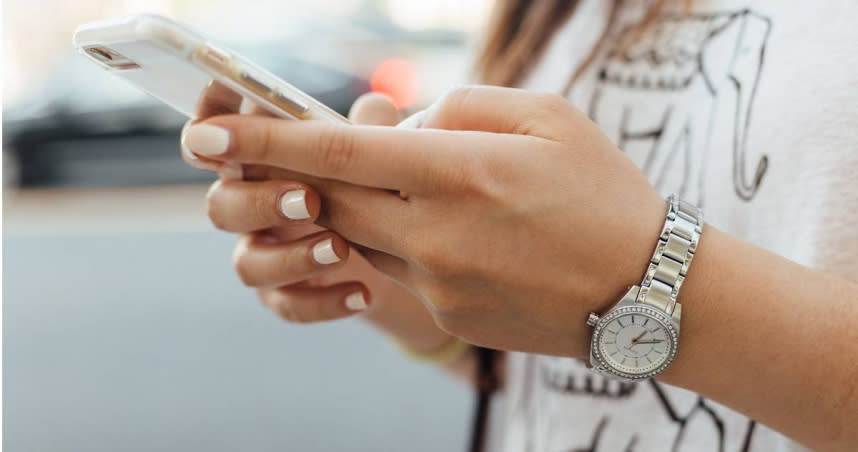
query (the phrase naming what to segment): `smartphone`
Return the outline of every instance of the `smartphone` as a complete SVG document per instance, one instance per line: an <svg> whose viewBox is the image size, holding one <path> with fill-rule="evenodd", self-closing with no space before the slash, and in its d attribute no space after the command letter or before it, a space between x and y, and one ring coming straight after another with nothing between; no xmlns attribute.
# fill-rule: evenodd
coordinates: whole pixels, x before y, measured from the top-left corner
<svg viewBox="0 0 858 452"><path fill-rule="evenodd" d="M74 33L73 44L83 55L103 68L124 79L192 119L230 113L266 114L293 120L324 120L348 124L346 118L293 86L223 47L218 46L175 21L157 15L136 15L118 19L111 19L82 24Z"/></svg>

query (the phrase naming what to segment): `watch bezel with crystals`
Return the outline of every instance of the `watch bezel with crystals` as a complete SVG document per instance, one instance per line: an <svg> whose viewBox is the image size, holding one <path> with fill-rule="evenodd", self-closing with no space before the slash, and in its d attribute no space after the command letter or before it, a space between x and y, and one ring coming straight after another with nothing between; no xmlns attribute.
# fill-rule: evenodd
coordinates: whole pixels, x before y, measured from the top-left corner
<svg viewBox="0 0 858 452"><path fill-rule="evenodd" d="M638 303L621 302L595 323L590 345L590 362L594 369L604 374L626 380L635 381L651 378L659 374L671 365L678 352L679 340L679 328L675 321L664 313L655 308ZM644 316L662 325L670 336L668 356L657 368L643 373L630 373L613 367L602 355L598 345L603 328L615 318L632 313Z"/></svg>

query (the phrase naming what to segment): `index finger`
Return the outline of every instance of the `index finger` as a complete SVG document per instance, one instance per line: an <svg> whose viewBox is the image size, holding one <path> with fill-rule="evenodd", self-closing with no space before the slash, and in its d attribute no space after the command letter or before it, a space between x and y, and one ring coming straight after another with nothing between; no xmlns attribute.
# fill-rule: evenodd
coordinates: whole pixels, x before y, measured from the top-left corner
<svg viewBox="0 0 858 452"><path fill-rule="evenodd" d="M230 115L215 117L193 126L186 131L185 144L196 153L219 159L280 167L317 177L335 179L351 183L379 188L417 192L435 189L452 174L464 177L468 169L469 151L497 147L514 136L487 133L435 130L409 130L390 127L336 124L318 121L288 121L272 118Z"/></svg>

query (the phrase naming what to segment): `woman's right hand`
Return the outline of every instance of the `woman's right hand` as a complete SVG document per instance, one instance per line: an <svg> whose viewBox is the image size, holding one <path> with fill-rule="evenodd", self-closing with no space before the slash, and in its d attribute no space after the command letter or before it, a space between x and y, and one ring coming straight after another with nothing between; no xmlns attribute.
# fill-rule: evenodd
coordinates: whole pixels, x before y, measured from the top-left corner
<svg viewBox="0 0 858 452"><path fill-rule="evenodd" d="M409 347L416 350L435 350L450 340L450 336L436 326L434 320L415 295L378 271L337 234L314 224L321 210L320 198L306 177L300 178L305 182L292 181L289 173L266 167L245 167L243 177L235 177L233 168L206 168L208 162L183 150L183 156L188 163L198 168L221 170L222 179L214 183L208 193L207 200L210 219L219 229L240 234L233 258L235 269L244 284L254 288L265 305L287 321L305 323L333 320L361 313L368 320ZM388 98L376 95L366 95L356 101L349 118L357 124L393 125L400 119L396 108ZM244 180L266 180L263 184Z"/></svg>

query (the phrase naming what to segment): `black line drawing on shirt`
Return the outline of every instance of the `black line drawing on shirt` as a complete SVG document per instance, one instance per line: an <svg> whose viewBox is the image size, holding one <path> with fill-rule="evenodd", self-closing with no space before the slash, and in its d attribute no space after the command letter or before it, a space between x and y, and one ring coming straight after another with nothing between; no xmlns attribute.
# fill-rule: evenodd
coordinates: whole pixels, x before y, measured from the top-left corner
<svg viewBox="0 0 858 452"><path fill-rule="evenodd" d="M682 179L679 183L679 195L699 205L703 205L706 158L711 146L714 122L719 108L731 108L734 120L732 125L733 183L735 194L748 202L754 197L768 168L768 157L761 154L755 165L748 162L747 141L753 107L765 57L766 48L772 25L770 19L750 10L735 12L661 17L652 24L631 26L621 31L614 50L610 51L599 72L599 79L589 109L590 116L621 150L631 141L646 140L653 142L641 168L659 189L664 187L669 176L681 167Z"/></svg>
<svg viewBox="0 0 858 452"><path fill-rule="evenodd" d="M591 373L577 374L553 369L548 366L543 365L541 369L542 383L556 392L567 394L587 394L602 398L624 399L633 395L638 385L634 383L610 379Z"/></svg>
<svg viewBox="0 0 858 452"><path fill-rule="evenodd" d="M671 400L669 390L652 379L642 383L625 382L599 375L584 369L585 363L581 360L574 360L579 366L570 367L568 358L542 358L539 368L540 382L547 388L553 392L570 396L587 396L602 399L606 399L606 403L625 403L628 398L647 396L645 389L649 387L662 408L663 415L677 428L671 444L665 444L665 450L680 452L684 450L684 441L693 421L699 426L708 424L713 433L710 450L714 452L726 452L730 446L737 452L748 452L756 425L755 420L747 420L745 430L742 435L730 435L742 438L741 444L727 445L726 423L708 400L701 396L697 396L694 404L677 404L677 400ZM618 425L608 430L611 419L607 415L602 417L599 423L591 434L589 446L576 446L563 449L569 452L604 452L599 450L600 440L604 434L612 435L616 434L631 435L624 451L632 452L639 441L639 434L646 435L647 423L636 426L644 430L637 430L626 425Z"/></svg>
<svg viewBox="0 0 858 452"><path fill-rule="evenodd" d="M609 421L607 417L603 417L600 421L592 435L590 445L585 448L579 448L569 449L568 452L598 452L598 447L604 431ZM633 435L623 452L634 452L638 439L637 435Z"/></svg>
<svg viewBox="0 0 858 452"><path fill-rule="evenodd" d="M592 435L590 444L588 448L569 449L569 452L597 452L599 443L605 428L609 422L607 417L603 417L600 421Z"/></svg>
<svg viewBox="0 0 858 452"><path fill-rule="evenodd" d="M672 421L680 425L680 429L671 448L671 451L677 451L686 432L686 428L693 416L700 414L705 414L710 418L718 432L718 450L722 452L725 451L725 431L724 422L711 406L707 405L707 400L701 396L698 396L697 402L693 409L684 416L678 414L666 393L660 385L654 380L648 380L648 382L658 397L668 415ZM749 420L742 444L739 450L741 452L746 452L749 450L751 438L756 425L755 420Z"/></svg>

